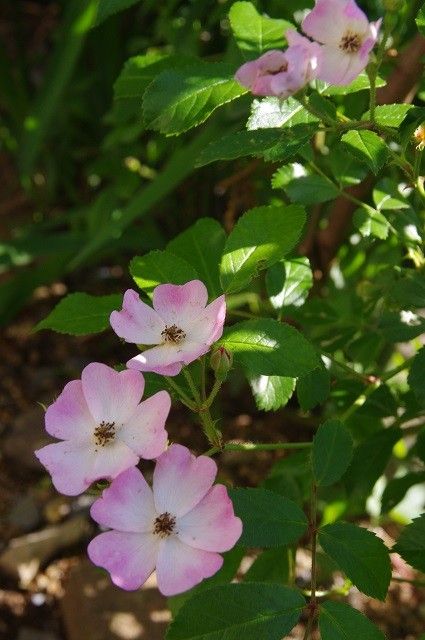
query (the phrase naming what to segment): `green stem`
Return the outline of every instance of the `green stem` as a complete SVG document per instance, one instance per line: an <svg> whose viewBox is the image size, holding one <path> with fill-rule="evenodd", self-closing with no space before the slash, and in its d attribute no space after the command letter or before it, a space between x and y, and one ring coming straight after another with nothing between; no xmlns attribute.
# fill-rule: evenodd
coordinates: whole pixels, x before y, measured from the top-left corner
<svg viewBox="0 0 425 640"><path fill-rule="evenodd" d="M409 367L414 358L414 356L406 360L402 364L379 377L376 377L374 381L370 383L369 387L357 397L353 403L341 416L341 420L344 421L348 420L360 407L364 405L369 396L380 386L402 371Z"/></svg>
<svg viewBox="0 0 425 640"><path fill-rule="evenodd" d="M206 359L204 355L201 359L201 397L203 402L205 402L206 398Z"/></svg>
<svg viewBox="0 0 425 640"><path fill-rule="evenodd" d="M189 397L184 391L172 378L165 376L166 380L169 385L178 395L183 403L189 408L194 411L197 407Z"/></svg>
<svg viewBox="0 0 425 640"><path fill-rule="evenodd" d="M208 397L205 402L205 407L209 408L214 400L222 385L223 381L219 379L215 380L214 384L209 396Z"/></svg>
<svg viewBox="0 0 425 640"><path fill-rule="evenodd" d="M334 128L338 124L334 120L325 114L318 111L313 107L312 107L310 103L302 93L301 93L294 96L301 105L310 113L321 121L326 123Z"/></svg>
<svg viewBox="0 0 425 640"><path fill-rule="evenodd" d="M312 442L299 442L293 443L289 442L283 443L259 443L245 442L243 443L228 443L221 447L220 448L214 447L207 451L204 455L211 456L222 451L263 451L286 450L304 449L312 447Z"/></svg>
<svg viewBox="0 0 425 640"><path fill-rule="evenodd" d="M223 449L222 444L222 440L220 431L216 428L209 409L199 411L200 418L203 428L204 432L208 440L213 446L211 450L217 451L221 451Z"/></svg>
<svg viewBox="0 0 425 640"><path fill-rule="evenodd" d="M345 363L340 361L336 358L330 354L325 352L322 352L324 356L328 358L336 365L345 371L350 375L365 384L368 384L369 380L367 375L358 372L354 369Z"/></svg>
<svg viewBox="0 0 425 640"><path fill-rule="evenodd" d="M314 480L312 484L311 500L310 521L309 525L311 538L312 564L311 569L311 593L310 602L308 606L309 616L304 636L304 640L308 640L310 638L313 628L317 612L317 598L316 594L317 584L317 485Z"/></svg>
<svg viewBox="0 0 425 640"><path fill-rule="evenodd" d="M192 377L190 373L186 367L183 368L183 373L185 377L189 387L192 393L195 400L198 404L198 406L201 402L201 396L199 391L194 382Z"/></svg>

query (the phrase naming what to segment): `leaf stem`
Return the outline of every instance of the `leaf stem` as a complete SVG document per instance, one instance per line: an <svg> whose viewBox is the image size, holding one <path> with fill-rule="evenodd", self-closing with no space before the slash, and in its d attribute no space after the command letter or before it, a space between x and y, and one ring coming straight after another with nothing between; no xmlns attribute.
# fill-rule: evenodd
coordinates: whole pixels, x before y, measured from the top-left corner
<svg viewBox="0 0 425 640"><path fill-rule="evenodd" d="M211 456L222 451L263 451L304 449L312 447L312 442L302 442L270 443L255 443L251 442L235 443L230 442L220 448L214 447L207 451L204 455Z"/></svg>
<svg viewBox="0 0 425 640"><path fill-rule="evenodd" d="M186 406L192 410L196 410L196 406L194 403L185 392L172 378L168 376L163 376L166 378L167 382L172 389L177 393L181 400Z"/></svg>

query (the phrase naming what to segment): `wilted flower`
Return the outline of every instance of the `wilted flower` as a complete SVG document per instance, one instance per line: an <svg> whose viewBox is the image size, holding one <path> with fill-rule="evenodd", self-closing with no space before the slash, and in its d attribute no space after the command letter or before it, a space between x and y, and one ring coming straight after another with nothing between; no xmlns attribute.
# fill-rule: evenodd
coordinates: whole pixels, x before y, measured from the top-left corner
<svg viewBox="0 0 425 640"><path fill-rule="evenodd" d="M367 17L353 0L316 0L316 5L303 21L302 28L305 33L322 44L322 58L318 78L333 85L349 85L368 64L369 55L377 40L381 20L369 23Z"/></svg>
<svg viewBox="0 0 425 640"><path fill-rule="evenodd" d="M174 443L157 461L151 489L138 469L132 468L121 474L92 506L91 515L99 524L113 529L97 536L89 543L88 554L93 563L108 570L114 583L125 590L137 590L156 568L158 587L163 594L169 596L188 590L220 569L224 560L219 554L232 548L241 535L242 521L234 515L233 506L224 484L212 486L217 472L217 466L211 458L204 456L194 457L186 447Z"/></svg>
<svg viewBox="0 0 425 640"><path fill-rule="evenodd" d="M130 360L127 364L129 368L147 372L151 371L168 376L177 375L183 367L206 353L212 344L221 337L226 313L225 296L221 296L208 305L208 294L205 286L200 280L194 280L182 285L164 284L156 287L153 293L153 308L141 301L137 293L131 289L125 292L122 311L113 311L109 320L116 334L128 342L143 345L155 345Z"/></svg>
<svg viewBox="0 0 425 640"><path fill-rule="evenodd" d="M156 458L166 449L167 433L164 427L171 403L169 393L161 391L140 403L144 388L144 379L141 373L129 370L118 372L101 363L91 363L83 370L81 379L69 382L55 402L48 407L45 416L46 432L63 441L47 445L34 453L51 474L53 483L57 490L66 495L79 495L97 479L115 477L125 470L136 465L141 457L148 459Z"/></svg>
<svg viewBox="0 0 425 640"><path fill-rule="evenodd" d="M286 35L289 46L285 51L272 50L267 52L255 60L246 63L239 68L235 75L236 80L245 87L249 88L254 95L267 96L277 96L281 98L285 98L296 93L315 77L320 64L321 47L316 43L312 42L295 31L289 30Z"/></svg>

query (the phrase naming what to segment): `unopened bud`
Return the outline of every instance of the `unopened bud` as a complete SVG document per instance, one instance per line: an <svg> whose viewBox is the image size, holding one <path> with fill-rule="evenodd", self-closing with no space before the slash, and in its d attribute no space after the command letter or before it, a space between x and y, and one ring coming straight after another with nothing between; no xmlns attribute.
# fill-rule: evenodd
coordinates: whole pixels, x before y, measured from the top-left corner
<svg viewBox="0 0 425 640"><path fill-rule="evenodd" d="M232 366L233 362L233 354L224 347L220 346L212 352L210 359L210 365L214 372L217 380L221 381L225 380Z"/></svg>
<svg viewBox="0 0 425 640"><path fill-rule="evenodd" d="M425 147L425 123L423 123L417 127L414 132L413 135L415 141L417 146L416 147L417 149L422 151Z"/></svg>

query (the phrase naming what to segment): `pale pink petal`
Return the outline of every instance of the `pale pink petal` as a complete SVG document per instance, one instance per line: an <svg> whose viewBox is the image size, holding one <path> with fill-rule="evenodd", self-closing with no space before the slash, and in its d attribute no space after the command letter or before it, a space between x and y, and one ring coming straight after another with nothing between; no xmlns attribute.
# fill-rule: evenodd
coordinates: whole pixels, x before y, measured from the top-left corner
<svg viewBox="0 0 425 640"><path fill-rule="evenodd" d="M91 517L98 523L106 527L127 532L152 532L153 524L157 515L155 510L152 490L147 483L142 474L136 467L128 469L115 478L109 488L104 490L101 498L95 501L90 510Z"/></svg>
<svg viewBox="0 0 425 640"><path fill-rule="evenodd" d="M63 390L55 402L48 407L45 416L45 421L46 431L53 436L65 440L72 439L77 441L82 440L87 440L91 435L96 425L96 423L88 408L83 392L81 380L73 380L65 385Z"/></svg>
<svg viewBox="0 0 425 640"><path fill-rule="evenodd" d="M208 294L205 285L199 280L194 280L182 285L164 284L156 287L153 293L153 306L168 326L175 324L178 327L184 330L186 324L193 320L194 314L198 314L206 306L208 299Z"/></svg>
<svg viewBox="0 0 425 640"><path fill-rule="evenodd" d="M154 570L158 552L159 538L149 533L133 533L117 531L108 531L95 537L88 545L88 556L95 565L102 567L109 572L113 583L124 590L136 590L142 586Z"/></svg>
<svg viewBox="0 0 425 640"><path fill-rule="evenodd" d="M93 462L93 452L87 444L70 442L67 441L50 444L36 451L35 455L48 471L52 477L53 484L59 493L72 496L82 494L91 484L86 478L88 470L91 469Z"/></svg>
<svg viewBox="0 0 425 640"><path fill-rule="evenodd" d="M225 296L222 295L209 304L206 308L200 311L199 315L191 325L187 333L187 341L197 341L206 343L210 345L219 339L223 333L223 329L226 313L226 305Z"/></svg>
<svg viewBox="0 0 425 640"><path fill-rule="evenodd" d="M259 72L258 60L253 60L242 65L237 71L235 75L235 79L243 86L251 90L255 81L258 76Z"/></svg>
<svg viewBox="0 0 425 640"><path fill-rule="evenodd" d="M321 68L317 78L331 84L344 86L350 84L359 74L365 67L367 63L367 56L365 60L356 55L347 54L333 47L323 46L322 49L323 52Z"/></svg>
<svg viewBox="0 0 425 640"><path fill-rule="evenodd" d="M163 375L171 376L176 375L180 372L182 367L181 344L170 344L166 343L144 351L128 361L126 366L130 369L145 372L154 372Z"/></svg>
<svg viewBox="0 0 425 640"><path fill-rule="evenodd" d="M364 33L368 29L369 23L367 17L364 12L360 9L354 0L347 0L342 4L345 4L343 11L343 15L347 22L348 28L359 33Z"/></svg>
<svg viewBox="0 0 425 640"><path fill-rule="evenodd" d="M169 394L165 391L160 391L144 401L136 408L136 410L119 431L118 437L142 458L147 459L155 458L165 451L168 439L168 435L165 429L165 423L169 413L171 405L171 399Z"/></svg>
<svg viewBox="0 0 425 640"><path fill-rule="evenodd" d="M82 384L85 397L91 413L98 423L102 421L119 424L124 423L133 413L142 396L144 388L144 379L142 375L135 371L126 370L119 372L101 363L91 363L82 371Z"/></svg>
<svg viewBox="0 0 425 640"><path fill-rule="evenodd" d="M346 0L316 0L316 6L307 14L302 23L302 30L309 36L319 42L338 46L345 32L347 24L347 17L343 14L347 3Z"/></svg>
<svg viewBox="0 0 425 640"><path fill-rule="evenodd" d="M171 536L161 542L159 549L156 566L158 587L161 593L166 596L174 595L190 589L204 579L212 576L220 569L223 563L223 559L220 555L190 547L181 542L176 536Z"/></svg>
<svg viewBox="0 0 425 640"><path fill-rule="evenodd" d="M206 494L213 484L217 471L217 465L212 459L206 456L194 457L186 447L176 444L172 444L167 451L158 458L153 477L153 491L156 508L158 513L168 512L177 517L182 517L197 505Z"/></svg>
<svg viewBox="0 0 425 640"><path fill-rule="evenodd" d="M110 317L110 323L116 334L127 342L139 344L158 344L161 340L161 333L165 327L164 322L154 309L140 300L139 296L135 291L130 289L125 292L123 300L123 306L121 311L113 311Z"/></svg>
<svg viewBox="0 0 425 640"><path fill-rule="evenodd" d="M139 456L124 443L115 437L114 441L102 446L95 445L92 467L87 470L86 479L87 483L90 484L102 478L114 478L124 471L136 465L139 461Z"/></svg>
<svg viewBox="0 0 425 640"><path fill-rule="evenodd" d="M224 552L232 548L240 537L242 532L242 521L234 515L233 504L229 497L225 486L220 484L214 486L194 508L177 521L176 529L180 540L190 546L212 552Z"/></svg>

